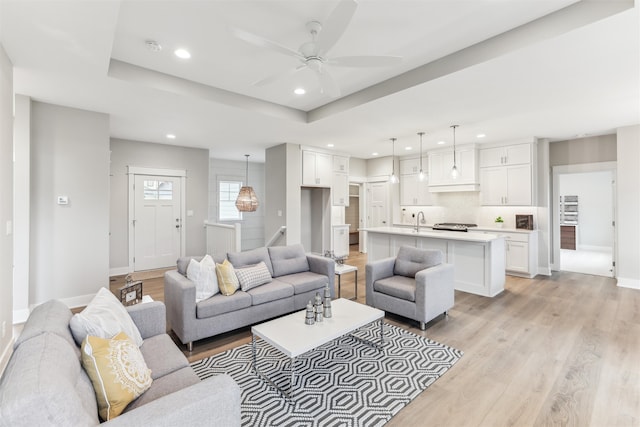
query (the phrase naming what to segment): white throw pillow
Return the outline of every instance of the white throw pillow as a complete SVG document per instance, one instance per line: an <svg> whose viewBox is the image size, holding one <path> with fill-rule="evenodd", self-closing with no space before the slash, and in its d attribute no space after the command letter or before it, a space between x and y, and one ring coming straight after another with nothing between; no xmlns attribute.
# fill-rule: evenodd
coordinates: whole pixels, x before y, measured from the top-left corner
<svg viewBox="0 0 640 427"><path fill-rule="evenodd" d="M215 262L210 255L206 255L200 262L191 259L187 268L187 278L194 282L196 289L196 302L199 302L219 293L219 288L217 279Z"/></svg>
<svg viewBox="0 0 640 427"><path fill-rule="evenodd" d="M69 326L76 342L80 346L87 335L96 336L102 338L110 339L122 331L135 342L138 347L142 346L143 340L138 329L125 308L112 292L103 287L98 292L86 308L72 317Z"/></svg>

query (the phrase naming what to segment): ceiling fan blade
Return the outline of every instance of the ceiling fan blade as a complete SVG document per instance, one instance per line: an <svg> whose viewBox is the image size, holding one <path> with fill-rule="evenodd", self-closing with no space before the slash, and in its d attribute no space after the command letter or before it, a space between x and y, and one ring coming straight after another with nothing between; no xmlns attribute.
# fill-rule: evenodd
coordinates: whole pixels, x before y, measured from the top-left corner
<svg viewBox="0 0 640 427"><path fill-rule="evenodd" d="M260 87L268 85L278 80L283 79L294 74L300 70L307 67L306 63L299 66L286 71L277 73L269 76L253 83L252 85Z"/></svg>
<svg viewBox="0 0 640 427"><path fill-rule="evenodd" d="M269 49L285 55L294 57L302 61L306 60L300 53L276 42L269 40L257 35L238 28L231 28L232 34L237 38L255 46Z"/></svg>
<svg viewBox="0 0 640 427"><path fill-rule="evenodd" d="M325 62L333 66L354 67L378 67L395 65L402 62L403 58L399 56L346 56L330 59Z"/></svg>
<svg viewBox="0 0 640 427"><path fill-rule="evenodd" d="M325 55L335 44L340 38L346 29L352 18L358 6L356 0L341 0L339 4L337 5L328 18L322 25L322 29L319 34L316 45L320 55Z"/></svg>
<svg viewBox="0 0 640 427"><path fill-rule="evenodd" d="M324 68L317 72L318 77L320 84L320 90L322 94L326 94L331 97L335 98L339 97L341 93L339 88L331 74Z"/></svg>

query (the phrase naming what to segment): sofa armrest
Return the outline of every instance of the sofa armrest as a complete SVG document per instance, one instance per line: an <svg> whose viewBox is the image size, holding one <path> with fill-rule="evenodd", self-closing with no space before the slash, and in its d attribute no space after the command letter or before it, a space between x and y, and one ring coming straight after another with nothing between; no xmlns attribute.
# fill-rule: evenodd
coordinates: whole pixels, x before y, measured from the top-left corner
<svg viewBox="0 0 640 427"><path fill-rule="evenodd" d="M395 261L395 256L374 261L368 262L365 267L365 276L366 287L365 292L367 305L373 306L373 284L378 280L393 276Z"/></svg>
<svg viewBox="0 0 640 427"><path fill-rule="evenodd" d="M420 271L415 275L416 283L416 307L419 316L430 312L445 311L454 306L454 297L455 293L454 286L454 268L453 264L444 263Z"/></svg>
<svg viewBox="0 0 640 427"><path fill-rule="evenodd" d="M334 298L335 296L334 284L335 282L335 262L333 259L316 255L310 254L306 254L309 265L309 268L311 272L319 274L326 275L328 279L329 288L331 293L331 297Z"/></svg>
<svg viewBox="0 0 640 427"><path fill-rule="evenodd" d="M164 303L157 301L146 303L141 303L127 307L127 311L131 317L138 329L142 338L146 339L150 337L166 333L166 309Z"/></svg>
<svg viewBox="0 0 640 427"><path fill-rule="evenodd" d="M176 426L180 425L197 426L241 426L241 399L240 388L230 376L224 374L208 378L198 383L162 397L130 411L124 413L112 420L102 423L103 426L115 427L120 426L145 426Z"/></svg>
<svg viewBox="0 0 640 427"><path fill-rule="evenodd" d="M164 295L167 314L167 322L169 326L176 334L184 345L194 340L188 335L196 329L195 323L196 319L196 288L194 283L189 279L175 270L165 272L164 283Z"/></svg>

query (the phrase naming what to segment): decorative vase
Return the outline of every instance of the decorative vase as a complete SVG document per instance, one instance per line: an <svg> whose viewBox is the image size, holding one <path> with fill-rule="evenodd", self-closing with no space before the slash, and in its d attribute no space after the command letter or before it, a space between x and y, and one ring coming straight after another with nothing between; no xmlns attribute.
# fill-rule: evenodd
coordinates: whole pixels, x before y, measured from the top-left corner
<svg viewBox="0 0 640 427"><path fill-rule="evenodd" d="M328 284L327 284L324 291L324 309L323 313L325 318L332 318L331 301L330 290Z"/></svg>
<svg viewBox="0 0 640 427"><path fill-rule="evenodd" d="M310 299L306 307L305 324L309 325L313 325L315 323L314 314L314 308L311 301Z"/></svg>
<svg viewBox="0 0 640 427"><path fill-rule="evenodd" d="M319 292L317 292L315 298L315 322L322 322L323 320L323 305L321 297Z"/></svg>

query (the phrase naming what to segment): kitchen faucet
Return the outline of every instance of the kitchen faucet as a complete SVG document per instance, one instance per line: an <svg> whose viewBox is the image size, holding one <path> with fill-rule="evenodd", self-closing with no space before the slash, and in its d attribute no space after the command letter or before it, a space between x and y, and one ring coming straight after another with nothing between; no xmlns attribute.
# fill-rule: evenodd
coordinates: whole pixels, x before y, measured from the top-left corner
<svg viewBox="0 0 640 427"><path fill-rule="evenodd" d="M416 217L416 222L415 231L418 232L419 232L420 222L420 215L422 215L423 222L424 221L426 221L424 215L423 211L419 211Z"/></svg>

